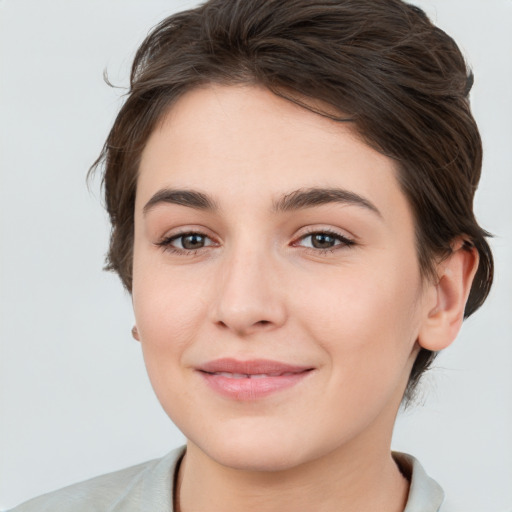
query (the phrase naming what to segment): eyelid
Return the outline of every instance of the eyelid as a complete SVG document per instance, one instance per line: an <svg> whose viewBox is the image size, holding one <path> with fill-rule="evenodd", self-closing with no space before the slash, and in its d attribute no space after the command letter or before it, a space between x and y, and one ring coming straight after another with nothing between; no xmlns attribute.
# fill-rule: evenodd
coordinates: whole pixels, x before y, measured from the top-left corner
<svg viewBox="0 0 512 512"><path fill-rule="evenodd" d="M320 225L315 225L313 226L308 226L304 228L303 227L304 231L299 230L299 234L295 238L295 240L299 240L303 238L313 234L317 234L321 233L329 235L356 243L357 239L355 236L345 230L338 229L333 227L329 227Z"/></svg>
<svg viewBox="0 0 512 512"><path fill-rule="evenodd" d="M306 251L310 251L315 254L320 254L331 253L337 250L351 247L356 245L355 237L341 232L333 228L329 228L318 226L309 226L307 230L295 238L291 245L301 247ZM340 242L329 248L320 248L301 246L299 242L315 234L325 234L335 239Z"/></svg>
<svg viewBox="0 0 512 512"><path fill-rule="evenodd" d="M153 244L167 252L174 253L180 255L194 255L213 246L218 246L219 242L213 236L209 234L207 229L199 226L192 226L188 227L182 227L177 229L179 230L164 235L156 242ZM172 242L188 235L198 235L213 242L197 249L186 249L172 246Z"/></svg>
<svg viewBox="0 0 512 512"><path fill-rule="evenodd" d="M218 238L211 230L202 225L196 224L191 224L189 225L183 225L168 229L159 237L159 241L169 240L173 238L178 238L178 237L190 234L195 234L199 235L215 240Z"/></svg>
<svg viewBox="0 0 512 512"><path fill-rule="evenodd" d="M305 251L308 251L314 254L324 254L331 253L337 250L348 248L357 244L354 236L331 227L315 226L308 226L303 232L296 236L290 244L293 247L298 247ZM212 247L217 247L221 244L215 238L209 234L209 230L205 228L196 226L178 228L178 231L172 232L163 236L159 241L153 243L164 251L180 255L185 255L190 256L205 252ZM198 235L211 241L204 246L196 249L189 249L172 246L172 244L175 240L188 235ZM302 246L300 242L307 238L316 234L322 234L327 235L335 239L338 243L330 247L323 248Z"/></svg>
<svg viewBox="0 0 512 512"><path fill-rule="evenodd" d="M170 243L182 239L193 236L198 237L204 239L205 243L204 247L208 247L215 244L212 239L208 236L202 233L194 232L190 232L186 233L183 233L169 237L167 240L169 244ZM206 243L209 239L210 243ZM191 250L189 249L183 249L186 250Z"/></svg>

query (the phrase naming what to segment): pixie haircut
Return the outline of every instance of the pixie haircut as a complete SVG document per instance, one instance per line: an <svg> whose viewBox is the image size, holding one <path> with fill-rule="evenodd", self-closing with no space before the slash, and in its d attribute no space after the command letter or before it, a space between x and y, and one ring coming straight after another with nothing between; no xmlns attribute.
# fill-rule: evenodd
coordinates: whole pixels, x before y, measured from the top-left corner
<svg viewBox="0 0 512 512"><path fill-rule="evenodd" d="M473 198L481 175L482 145L478 129L471 113L468 98L473 78L458 47L451 37L432 24L421 9L397 0L210 0L200 6L168 17L153 29L137 51L131 72L130 89L93 169L104 164L103 182L106 206L112 226L106 269L117 272L127 290L131 293L134 233L134 209L139 162L149 136L174 103L187 91L212 83L224 85L252 84L262 86L277 95L316 113L339 122L349 123L364 142L396 162L397 178L413 212L419 265L424 278L436 279L435 264L450 254L455 240L463 240L466 251L476 247L479 255L479 264L465 310L465 318L480 307L488 295L493 275L492 253L485 237L490 235L478 225L473 212ZM405 394L406 402L410 399L421 375L430 365L436 354L422 348L414 364Z"/></svg>

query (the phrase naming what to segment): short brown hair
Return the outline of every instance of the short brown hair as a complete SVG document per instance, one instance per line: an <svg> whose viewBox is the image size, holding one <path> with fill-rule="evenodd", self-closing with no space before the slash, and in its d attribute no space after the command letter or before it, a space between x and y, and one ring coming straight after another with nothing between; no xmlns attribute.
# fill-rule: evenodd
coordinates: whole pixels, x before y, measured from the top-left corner
<svg viewBox="0 0 512 512"><path fill-rule="evenodd" d="M398 178L415 216L417 251L421 270L426 277L434 278L435 262L449 254L454 240L461 237L479 252L479 265L465 310L466 317L473 313L487 297L493 278L493 258L485 237L490 235L476 223L473 211L473 197L479 181L482 161L482 146L479 132L470 110L468 98L473 79L455 42L445 32L433 25L421 9L398 0L210 0L199 7L172 15L155 27L139 48L133 63L129 94L114 123L100 156L93 166L105 165L103 178L107 211L113 224L106 268L117 272L127 290L131 292L134 226L133 220L138 167L142 150L156 124L181 95L195 87L208 83L232 84L249 83L262 85L276 94L327 117L343 122L350 122L366 143L398 162ZM405 398L409 399L421 375L431 363L436 354L422 348L411 372ZM340 115L314 108L307 98L321 101Z"/></svg>

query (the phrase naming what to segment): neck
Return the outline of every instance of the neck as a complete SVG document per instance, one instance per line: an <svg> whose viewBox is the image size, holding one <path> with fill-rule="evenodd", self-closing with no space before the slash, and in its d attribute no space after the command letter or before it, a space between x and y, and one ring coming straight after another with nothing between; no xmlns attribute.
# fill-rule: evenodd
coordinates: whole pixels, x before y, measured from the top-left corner
<svg viewBox="0 0 512 512"><path fill-rule="evenodd" d="M409 483L402 475L392 457L389 449L379 451L366 443L364 452L358 446L344 447L290 469L269 472L238 470L221 465L206 455L198 446L189 441L186 454L180 466L176 488L175 512L205 512L209 511L228 512L243 510L247 512L295 512L299 510L314 510L318 512L366 512L371 509L385 512L402 512L406 505Z"/></svg>

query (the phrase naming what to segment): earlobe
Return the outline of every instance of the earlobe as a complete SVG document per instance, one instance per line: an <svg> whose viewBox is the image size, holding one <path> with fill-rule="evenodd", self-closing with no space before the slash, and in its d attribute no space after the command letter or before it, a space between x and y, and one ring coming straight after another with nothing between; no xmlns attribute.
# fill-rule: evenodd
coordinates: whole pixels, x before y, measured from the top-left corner
<svg viewBox="0 0 512 512"><path fill-rule="evenodd" d="M421 347L433 351L439 351L447 347L453 342L459 331L463 320L465 307L478 266L479 258L477 250L464 244L463 240L459 240L453 244L452 253L438 265L438 274L439 278L437 284L432 282L430 291L434 296L435 305L430 307L426 314L418 338L418 342Z"/></svg>
<svg viewBox="0 0 512 512"><path fill-rule="evenodd" d="M131 329L132 336L135 340L140 341L140 338L138 330L136 326L133 326L132 331Z"/></svg>

